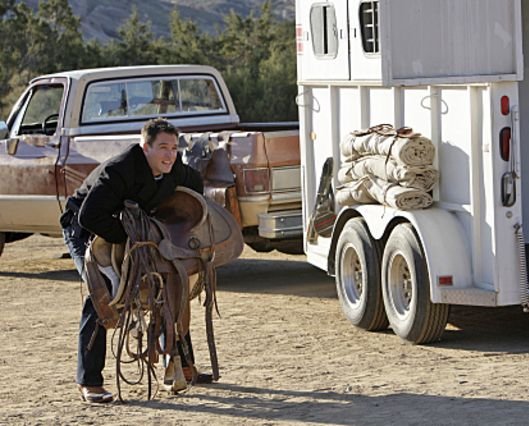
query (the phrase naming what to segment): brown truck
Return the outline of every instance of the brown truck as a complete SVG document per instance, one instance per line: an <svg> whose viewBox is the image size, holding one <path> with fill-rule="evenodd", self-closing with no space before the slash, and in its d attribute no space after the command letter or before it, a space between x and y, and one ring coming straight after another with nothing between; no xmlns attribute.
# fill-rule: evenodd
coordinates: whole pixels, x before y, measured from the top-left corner
<svg viewBox="0 0 529 426"><path fill-rule="evenodd" d="M273 123L263 123L260 129L253 125L247 128L241 124L227 87L218 71L209 66L170 65L166 66L139 66L69 71L35 78L15 104L6 122L0 122L0 255L5 244L36 233L52 236L62 235L58 220L66 199L96 165L121 151L129 144L139 142L141 128L147 119L164 116L182 131L180 142L184 160L204 174L206 195L221 203L233 213L241 225L245 242L258 251L278 250L291 253L302 253L302 229L299 140L298 133L289 122L286 129L272 130Z"/></svg>

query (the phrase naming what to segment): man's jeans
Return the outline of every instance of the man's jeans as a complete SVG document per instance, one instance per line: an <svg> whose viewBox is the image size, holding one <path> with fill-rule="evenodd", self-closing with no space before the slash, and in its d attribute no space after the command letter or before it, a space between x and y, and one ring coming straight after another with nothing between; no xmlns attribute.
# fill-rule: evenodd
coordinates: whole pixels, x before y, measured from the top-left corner
<svg viewBox="0 0 529 426"><path fill-rule="evenodd" d="M103 377L102 372L105 366L106 350L106 328L97 325L98 316L93 306L90 296L85 299L80 322L78 342L77 383L86 386L102 386L103 382ZM63 234L65 242L69 250L79 275L85 280L86 278L86 273L84 269L84 257L90 234L86 231L82 230L79 225L75 224L67 226L63 230ZM93 340L92 347L88 351L88 347L94 333L97 327L97 332ZM78 219L75 217L72 222Z"/></svg>
<svg viewBox="0 0 529 426"><path fill-rule="evenodd" d="M105 327L97 325L98 317L89 295L84 302L80 323L78 342L78 357L76 382L81 385L86 386L103 386L103 377L102 372L105 366L106 350L106 341L107 333ZM76 222L76 216L72 221L74 225L68 225L63 230L64 239L79 274L85 282L86 280L86 273L84 267L84 258L90 235L87 231L83 230ZM190 333L188 333L185 337L189 350L190 358L194 364L194 359ZM184 354L180 344L177 345L183 365L186 365ZM97 332L93 339L92 346L88 351L89 344L96 329L97 326Z"/></svg>

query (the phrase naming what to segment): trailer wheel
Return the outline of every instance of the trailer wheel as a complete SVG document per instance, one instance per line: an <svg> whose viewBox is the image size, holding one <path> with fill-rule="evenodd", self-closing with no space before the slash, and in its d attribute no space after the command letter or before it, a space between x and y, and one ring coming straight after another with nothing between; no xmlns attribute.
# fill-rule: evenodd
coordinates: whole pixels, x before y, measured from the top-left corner
<svg viewBox="0 0 529 426"><path fill-rule="evenodd" d="M439 340L447 323L449 311L449 304L435 304L430 301L430 286L427 267L421 244L411 225L407 224L400 224L393 230L385 246L382 262L382 285L384 305L389 322L395 334L406 340L416 344L427 343Z"/></svg>
<svg viewBox="0 0 529 426"><path fill-rule="evenodd" d="M0 256L2 255L6 241L6 234L2 232L0 232Z"/></svg>
<svg viewBox="0 0 529 426"><path fill-rule="evenodd" d="M389 324L384 310L380 280L380 251L377 243L370 234L363 219L359 218L353 218L347 222L340 235L337 245L335 262L336 268L336 283L338 296L344 313L352 324L368 331L374 331L386 329Z"/></svg>

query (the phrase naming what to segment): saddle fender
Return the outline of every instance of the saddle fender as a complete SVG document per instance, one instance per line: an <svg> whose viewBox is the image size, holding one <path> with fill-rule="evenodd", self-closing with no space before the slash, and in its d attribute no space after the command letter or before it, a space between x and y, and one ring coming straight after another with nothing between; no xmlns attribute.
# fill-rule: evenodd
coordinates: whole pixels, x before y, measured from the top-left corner
<svg viewBox="0 0 529 426"><path fill-rule="evenodd" d="M328 270L330 275L335 275L335 254L337 242L340 234L347 221L354 217L363 217L373 238L384 244L394 227L401 223L410 223L417 234L422 246L428 269L432 303L442 303L441 290L438 284L439 277L451 275L453 284L450 288L467 288L472 286L472 277L470 251L465 236L464 230L455 216L446 210L434 207L423 210L403 211L379 205L359 205L352 207L346 207L341 210L334 226L328 260Z"/></svg>
<svg viewBox="0 0 529 426"><path fill-rule="evenodd" d="M236 188L233 184L226 185L222 183L205 182L204 193L206 199L212 200L230 212L240 227L242 227L242 219L237 195Z"/></svg>

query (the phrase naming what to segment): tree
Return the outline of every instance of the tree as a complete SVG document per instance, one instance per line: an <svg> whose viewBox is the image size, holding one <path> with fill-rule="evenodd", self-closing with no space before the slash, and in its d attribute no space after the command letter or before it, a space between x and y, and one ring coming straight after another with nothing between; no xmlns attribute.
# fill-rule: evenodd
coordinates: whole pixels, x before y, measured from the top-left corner
<svg viewBox="0 0 529 426"><path fill-rule="evenodd" d="M298 119L298 110L295 101L297 93L297 73L295 31L294 26L290 23L274 24L274 38L270 44L271 55L261 63L259 74L259 79L262 83L262 98L255 100L255 107L257 111L266 111L267 120L278 121L284 120L293 121Z"/></svg>
<svg viewBox="0 0 529 426"><path fill-rule="evenodd" d="M224 29L218 29L216 35L210 35L200 31L195 23L182 18L177 9L172 13L170 21L171 35L165 39L156 39L151 29L151 22L142 20L135 6L128 19L119 29L119 39L103 45L94 40L84 41L80 32L80 21L73 13L67 0L40 0L37 12L33 11L22 2L14 0L0 0L0 38L9 42L0 44L0 118L6 118L8 109L14 102L29 80L36 75L63 70L104 66L168 63L210 64L219 69L223 74L243 121L293 120L298 116L295 102L296 90L296 61L294 27L293 22L279 23L272 19L270 1L265 2L258 17L252 13L247 17L242 17L232 12L226 17Z"/></svg>
<svg viewBox="0 0 529 426"><path fill-rule="evenodd" d="M165 43L161 58L163 63L188 64L205 64L208 60L208 52L211 45L211 40L209 36L201 32L193 21L183 19L176 8L171 14L170 23L170 39Z"/></svg>
<svg viewBox="0 0 529 426"><path fill-rule="evenodd" d="M295 97L297 89L296 82L296 64L294 23L282 24L272 21L270 2L266 1L261 10L261 15L257 18L252 14L245 19L232 12L226 17L226 28L219 38L221 57L218 63L229 87L242 121L295 120L297 116Z"/></svg>
<svg viewBox="0 0 529 426"><path fill-rule="evenodd" d="M10 42L0 44L0 110L2 119L6 118L13 99L12 90L19 92L21 88L13 88L12 81L13 77L21 74L20 60L23 55L26 48L26 31L28 19L32 12L29 8L22 3L17 3L7 0L8 1L1 0L0 5L0 33L1 39ZM18 37L13 36L18 34Z"/></svg>
<svg viewBox="0 0 529 426"><path fill-rule="evenodd" d="M129 18L118 30L120 38L117 42L110 43L105 50L108 54L109 63L106 65L132 65L155 64L159 55L160 45L155 43L150 21L142 22L139 15L137 7L135 5Z"/></svg>

